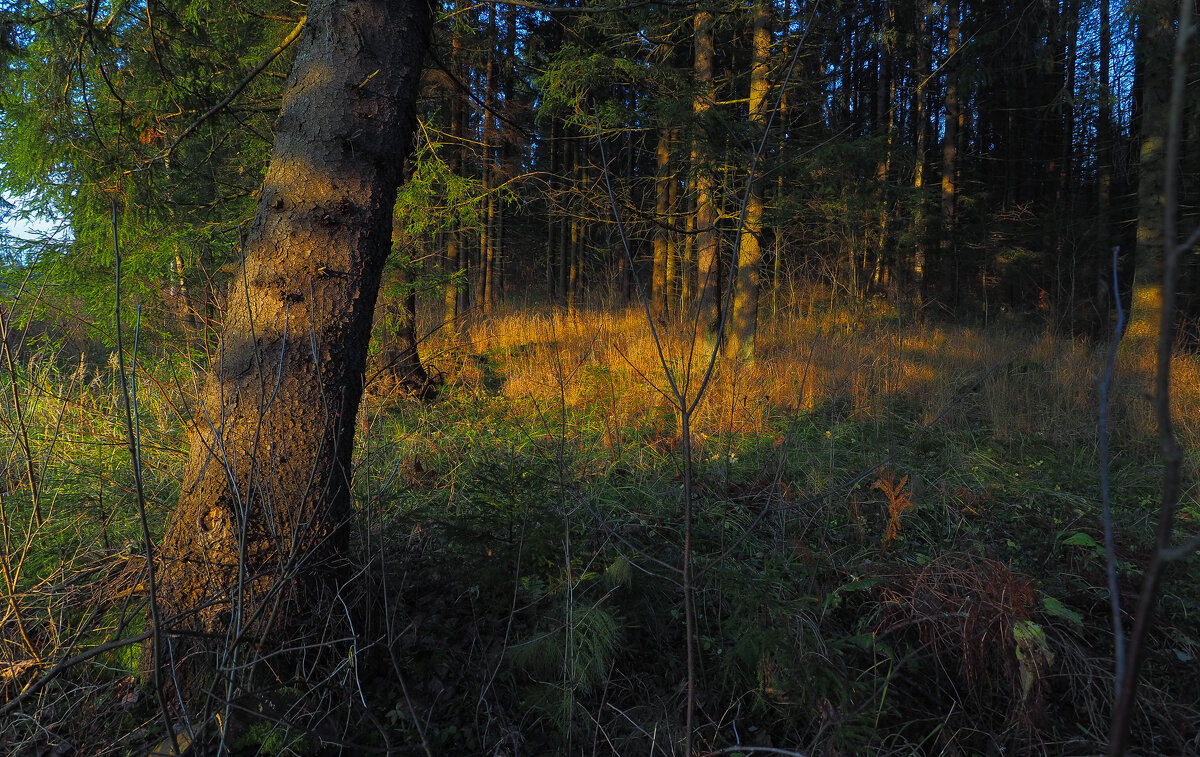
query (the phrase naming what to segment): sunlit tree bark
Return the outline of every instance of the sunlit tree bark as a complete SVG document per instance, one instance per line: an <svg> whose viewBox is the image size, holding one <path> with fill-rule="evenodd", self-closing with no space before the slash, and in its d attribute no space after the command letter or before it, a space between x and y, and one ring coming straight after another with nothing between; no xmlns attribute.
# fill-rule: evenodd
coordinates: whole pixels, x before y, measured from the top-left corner
<svg viewBox="0 0 1200 757"><path fill-rule="evenodd" d="M652 314L657 318L662 319L667 312L669 249L670 186L673 181L670 171L670 147L669 130L660 130L656 150L656 171L655 186L657 226L654 233L650 301Z"/></svg>
<svg viewBox="0 0 1200 757"><path fill-rule="evenodd" d="M1164 255L1163 215L1167 108L1170 93L1171 61L1177 2L1173 0L1142 0L1136 5L1137 23L1136 56L1141 85L1139 91L1140 111L1137 115L1140 140L1137 194L1137 230L1132 305L1124 346L1126 368L1148 380L1153 366L1162 316L1162 270Z"/></svg>
<svg viewBox="0 0 1200 757"><path fill-rule="evenodd" d="M170 654L182 676L182 689L193 691L215 672L235 670L254 655L297 642L298 627L328 595L347 537L352 447L368 342L382 269L391 245L393 206L414 124L414 105L429 26L429 8L419 0L314 0L284 94L270 163L238 276L231 287L219 349L197 401L179 502L161 545L160 600L165 617L171 617Z"/></svg>
<svg viewBox="0 0 1200 757"><path fill-rule="evenodd" d="M764 206L761 166L758 166L749 188L744 226L739 237L738 265L730 312L729 354L747 357L753 357L756 340L762 254L762 241ZM749 102L749 118L758 128L757 134L766 128L768 115L769 69L771 49L770 10L765 0L759 0L752 9L752 51Z"/></svg>
<svg viewBox="0 0 1200 757"><path fill-rule="evenodd" d="M706 10L700 10L694 16L694 59L693 70L698 90L693 105L693 114L702 132L694 139L692 150L692 167L696 191L695 234L695 260L698 285L697 307L700 329L712 327L719 321L720 289L718 262L719 237L717 230L717 183L711 169L711 160L703 132L712 103L712 88L714 84L714 51L711 25L714 17Z"/></svg>

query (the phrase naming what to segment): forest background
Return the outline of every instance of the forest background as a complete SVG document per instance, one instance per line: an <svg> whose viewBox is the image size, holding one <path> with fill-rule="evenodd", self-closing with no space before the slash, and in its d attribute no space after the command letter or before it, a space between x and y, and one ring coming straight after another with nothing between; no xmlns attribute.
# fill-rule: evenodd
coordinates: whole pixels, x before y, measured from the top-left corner
<svg viewBox="0 0 1200 757"><path fill-rule="evenodd" d="M1180 4L1164 0L662 2L619 5L443 4L436 9L373 334L353 460L350 581L308 623L300 662L263 674L264 656L221 669L202 701L172 701L147 671L147 549L161 540L179 492L187 429L239 272L304 14L294 2L0 3L0 184L10 219L49 218L57 233L3 239L4 592L0 642L4 750L69 747L82 754L139 753L208 737L235 753L334 753L336 749L454 753L996 753L1092 754L1109 744L1114 712L1131 722L1131 752L1200 752L1196 557L1161 564L1175 519L1195 531L1200 368L1195 349L1200 271L1194 244L1178 244L1200 217L1200 61L1175 58ZM1177 247L1178 323L1167 331L1181 491L1164 506L1157 366L1165 267ZM1154 628L1143 631L1143 684L1136 704L1121 705L1114 669L1126 631L1148 595ZM1175 159L1169 159L1173 72L1183 75ZM1161 596L1146 580L1165 569Z"/></svg>

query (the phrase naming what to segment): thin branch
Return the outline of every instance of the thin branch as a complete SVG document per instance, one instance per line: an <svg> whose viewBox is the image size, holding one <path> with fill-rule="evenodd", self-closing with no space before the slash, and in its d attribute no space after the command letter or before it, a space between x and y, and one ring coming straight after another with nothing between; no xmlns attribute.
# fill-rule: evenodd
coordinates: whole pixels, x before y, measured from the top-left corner
<svg viewBox="0 0 1200 757"><path fill-rule="evenodd" d="M482 2L458 9L441 17L439 21L445 21L462 14L490 5L502 5L524 8L549 14L570 15L580 15L610 13L620 13L651 5L666 7L691 7L698 4L699 0L642 0L610 6L587 6L557 7L528 0L493 0L489 2Z"/></svg>
<svg viewBox="0 0 1200 757"><path fill-rule="evenodd" d="M146 555L147 579L152 645L152 679L156 700L174 753L180 752L163 692L161 657L161 621L157 600L154 565L154 551L146 511L146 504L137 431L134 426L132 404L122 342L121 313L121 255L118 231L117 203L115 196L111 201L111 222L115 264L115 304L114 311L117 355L129 450L135 479L138 510ZM136 352L137 336L135 336L134 362L136 367ZM136 333L140 333L140 306L139 315Z"/></svg>
<svg viewBox="0 0 1200 757"><path fill-rule="evenodd" d="M35 694L68 669L75 665L109 651L143 642L152 637L153 631L149 630L135 636L111 640L59 662L39 678L30 683L16 696L0 708L0 717L4 716L13 711L24 701Z"/></svg>
<svg viewBox="0 0 1200 757"><path fill-rule="evenodd" d="M1119 296L1115 298L1118 317L1114 339L1109 351L1105 371L1099 387L1099 449L1103 524L1114 647L1115 668L1114 685L1118 697L1124 676L1126 663L1125 633L1122 615L1116 561L1115 529L1112 511L1110 468L1108 416L1109 396L1114 375L1120 341L1124 331L1124 311ZM1115 246L1112 251L1113 291L1119 292L1118 269L1119 247Z"/></svg>
<svg viewBox="0 0 1200 757"><path fill-rule="evenodd" d="M20 400L20 393L17 386L17 370L13 359L7 313L0 313L0 346L3 350L9 374L9 382L17 425L16 438L24 454L25 471L30 489L30 502L32 506L37 527L42 528L44 521L40 501L38 481L35 469L28 431L25 420L25 412Z"/></svg>
<svg viewBox="0 0 1200 757"><path fill-rule="evenodd" d="M219 102L187 126L164 152L159 155L169 161L176 147L197 128L211 117L227 107L240 93L254 79L272 62L298 38L306 23L307 17L302 15L297 23L280 44L275 47L257 66L244 76L242 80Z"/></svg>
<svg viewBox="0 0 1200 757"><path fill-rule="evenodd" d="M718 755L735 754L751 754L755 753L779 755L783 755L789 757L806 757L806 753L779 748L747 745L735 745L705 753L702 757L717 757Z"/></svg>
<svg viewBox="0 0 1200 757"><path fill-rule="evenodd" d="M1200 226L1197 226L1192 232L1187 239L1182 242L1177 248L1180 253L1186 252L1198 244L1200 244Z"/></svg>

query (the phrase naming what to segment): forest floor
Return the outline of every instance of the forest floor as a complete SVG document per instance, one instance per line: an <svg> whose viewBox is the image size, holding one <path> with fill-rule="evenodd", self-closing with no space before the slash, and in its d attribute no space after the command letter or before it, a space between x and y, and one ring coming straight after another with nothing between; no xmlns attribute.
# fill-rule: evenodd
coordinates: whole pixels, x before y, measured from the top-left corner
<svg viewBox="0 0 1200 757"><path fill-rule="evenodd" d="M455 337L443 328L422 345L423 358L444 382L431 403L367 392L356 450L356 588L337 609L353 630L353 648L302 682L274 692L271 714L238 743L242 754L325 754L337 741L401 754L679 754L689 697L687 613L680 569L686 537L692 542L696 750L714 754L1082 754L1102 752L1113 700L1113 644L1102 533L1097 388L1108 349L1012 321L983 328L903 321L886 312L811 312L766 321L754 362L719 361L689 421L693 462L686 473L681 423L657 349L640 311L510 311L477 320ZM113 368L45 350L5 377L21 399L44 522L35 524L20 454L4 468L7 601L0 630L0 691L10 698L50 662L141 631L140 532ZM153 699L137 688L138 646L126 644L75 666L0 719L0 753L69 742L77 754L133 754L156 733ZM1159 606L1135 724L1134 754L1200 754L1200 560L1193 556L1172 567ZM1132 613L1157 520L1160 474L1152 417L1134 368L1123 365L1110 396L1111 483L1122 607ZM147 360L139 373L138 413L152 528L159 529L179 490L188 361ZM1173 402L1187 456L1181 529L1195 533L1200 515L1200 356L1177 356ZM707 369L707 353L678 328L666 326L660 346L680 393L694 401ZM691 484L690 529L684 501L685 477Z"/></svg>

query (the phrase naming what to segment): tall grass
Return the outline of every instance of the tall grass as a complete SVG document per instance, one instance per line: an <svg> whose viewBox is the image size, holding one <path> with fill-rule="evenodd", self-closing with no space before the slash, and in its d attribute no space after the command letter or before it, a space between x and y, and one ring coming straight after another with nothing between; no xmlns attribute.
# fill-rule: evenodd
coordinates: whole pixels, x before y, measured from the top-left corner
<svg viewBox="0 0 1200 757"><path fill-rule="evenodd" d="M903 320L884 310L820 310L809 305L763 323L753 363L718 362L713 384L696 411L696 598L700 649L699 744L706 749L753 744L817 753L977 752L999 747L1054 754L1087 753L1101 743L1111 687L1098 507L1096 378L1103 368L1104 348L1017 323L988 329ZM672 753L680 741L684 642L677 573L681 552L680 427L640 310L522 308L469 323L459 334L433 329L421 352L447 381L435 404L371 394L362 411L356 459L356 579L342 596L356 642L336 666L274 692L264 727L246 737L255 747L317 753L319 740L371 745L422 744L430 752ZM44 678L56 662L144 632L143 549L120 412L115 360L101 362L44 351L26 355L12 375L28 433L45 520L35 523L11 393L3 393L6 600L0 618L0 684L9 698ZM83 753L125 753L162 739L137 678L139 645L115 646L59 675L7 712L0 752L66 738ZM1147 753L1196 749L1196 688L1177 668L1200 651L1194 558L1164 599L1137 741ZM1148 402L1120 376L1113 400L1114 480L1123 589L1131 593L1147 546L1155 492L1155 453ZM139 422L155 533L177 498L188 393L178 361L160 356L139 365ZM1200 358L1184 352L1176 357L1174 398L1191 481L1198 479ZM707 361L684 328L668 322L663 345L668 361L694 388ZM1193 524L1200 515L1192 499L1181 518ZM1076 712L1053 706L1066 696Z"/></svg>
<svg viewBox="0 0 1200 757"><path fill-rule="evenodd" d="M912 421L929 422L957 404L939 423L942 429L982 431L1001 441L1036 438L1058 443L1072 443L1096 438L1096 385L1104 367L1104 346L1055 335L1035 326L987 329L930 322L905 323L886 312L830 312L774 319L759 332L758 360L748 364L719 363L717 381L697 415L697 426L710 433L731 429L762 433L772 412L838 412L858 421L879 421L902 413ZM624 420L661 416L667 389L642 310L633 308L584 310L573 316L557 310L521 310L498 314L467 329L466 341L486 362L440 363L452 381L482 387L485 367L504 379L498 393L512 400L549 404L563 400L569 408L588 408L605 403L602 390L587 379L603 372L614 416ZM1176 355L1173 367L1173 400L1193 466L1200 436L1200 359L1187 352ZM1114 430L1124 442L1146 441L1154 419L1141 388L1118 376ZM707 355L691 354L690 334L667 330L666 353L673 364L686 365L690 355L693 382L704 368ZM559 398L560 382L547 367L561 364L573 379ZM457 343L441 338L430 344L433 356L453 348Z"/></svg>

